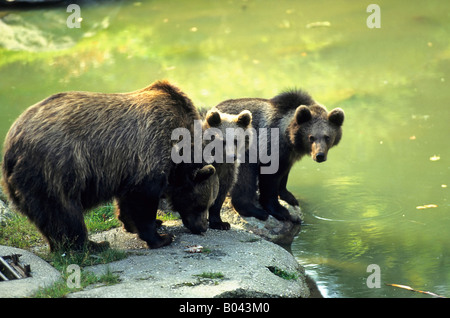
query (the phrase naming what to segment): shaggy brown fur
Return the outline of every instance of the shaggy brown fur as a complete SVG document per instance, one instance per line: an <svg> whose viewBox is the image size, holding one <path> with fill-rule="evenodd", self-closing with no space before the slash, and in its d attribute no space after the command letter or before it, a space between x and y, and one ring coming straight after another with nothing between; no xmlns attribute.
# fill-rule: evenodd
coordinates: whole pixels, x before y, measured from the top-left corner
<svg viewBox="0 0 450 318"><path fill-rule="evenodd" d="M163 192L180 213L184 223L192 232L199 233L207 229L206 214L217 194L218 182L214 167L201 164L174 164L170 158L172 148L171 133L174 128L184 127L192 131L194 120L201 120L200 115L189 98L176 87L165 81L158 81L143 89L129 93L108 94L85 92L69 92L56 94L28 108L10 128L5 141L2 167L4 188L17 209L33 221L48 240L52 251L60 247L78 249L87 243L87 234L82 212L114 197L119 204L121 218L133 223L141 239L145 240L151 249L170 244L172 237L157 235L155 219L159 200ZM98 247L90 241L90 246Z"/></svg>
<svg viewBox="0 0 450 318"><path fill-rule="evenodd" d="M339 107L329 112L322 106L317 103L305 92L296 90L283 93L269 100L257 98L249 98L230 100L225 101L216 106L221 111L232 114L236 114L245 109L252 112L252 124L258 133L260 128L279 128L279 134L279 170L273 174L260 174L261 162L255 163L249 163L248 158L239 167L238 181L232 191L232 203L234 207L241 215L252 216L265 220L270 214L280 220L289 220L296 221L291 218L287 209L280 205L278 197L293 205L298 205L298 201L286 188L289 172L294 163L299 160L305 155L309 154L316 162L324 162L327 158L328 150L340 142L342 135L342 126L344 119L344 112ZM276 151L269 142L267 146L270 151ZM258 188L260 207L256 204Z"/></svg>

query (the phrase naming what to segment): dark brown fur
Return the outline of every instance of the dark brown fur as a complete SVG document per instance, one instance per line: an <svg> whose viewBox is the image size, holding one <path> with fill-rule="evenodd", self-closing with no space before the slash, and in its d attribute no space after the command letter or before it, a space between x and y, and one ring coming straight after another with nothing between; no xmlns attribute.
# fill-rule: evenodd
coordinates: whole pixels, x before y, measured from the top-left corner
<svg viewBox="0 0 450 318"><path fill-rule="evenodd" d="M17 209L33 221L48 240L52 250L64 247L78 249L87 243L87 233L82 212L108 200L116 199L123 219L133 223L141 239L145 240L152 249L169 244L172 239L168 236L161 236L157 233L155 220L159 199L163 193L179 211L186 226L194 232L199 233L206 230L206 212L217 194L218 182L214 167L201 164L174 164L170 158L172 148L171 133L174 128L184 127L192 131L194 120L201 120L200 115L188 97L177 88L165 81L159 81L143 89L129 93L109 94L85 92L70 92L56 94L27 109L10 128L5 141L2 167L4 188Z"/></svg>
<svg viewBox="0 0 450 318"><path fill-rule="evenodd" d="M232 114L236 114L245 109L252 112L252 124L258 133L258 128L279 128L279 170L273 174L260 174L261 163L249 163L247 158L246 162L241 164L239 169L238 180L232 191L232 203L234 207L242 216L253 216L263 220L267 219L269 214L280 220L293 220L286 209L278 202L278 197L293 205L298 205L298 201L286 188L289 172L294 163L308 153L317 162L326 161L328 150L338 144L342 135L342 125L344 118L343 110L337 108L329 112L322 106L318 104L306 93L302 91L290 91L281 94L269 100L258 98L249 98L230 100L225 101L216 106L221 111ZM259 188L259 207L256 202ZM267 149L271 149L270 143Z"/></svg>

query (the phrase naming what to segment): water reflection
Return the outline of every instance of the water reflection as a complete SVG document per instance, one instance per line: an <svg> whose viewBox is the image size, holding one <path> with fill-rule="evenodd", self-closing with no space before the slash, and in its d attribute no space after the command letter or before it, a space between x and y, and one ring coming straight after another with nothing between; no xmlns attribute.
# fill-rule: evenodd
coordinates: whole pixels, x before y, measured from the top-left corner
<svg viewBox="0 0 450 318"><path fill-rule="evenodd" d="M35 24L31 22L27 22L24 18L16 14L10 14L1 19L0 20L0 32L2 35L0 38L0 46L15 51L27 51L31 52L50 51L69 48L76 43L68 36L63 36L56 38L52 36L52 34L41 29ZM49 23L53 22L50 19Z"/></svg>
<svg viewBox="0 0 450 318"><path fill-rule="evenodd" d="M400 202L369 189L361 181L361 177L357 176L354 177L348 176L329 180L324 182L323 189L327 194L326 200L314 204L314 208L310 211L311 215L319 220L337 222L366 222L373 219L384 218L389 217L402 211Z"/></svg>

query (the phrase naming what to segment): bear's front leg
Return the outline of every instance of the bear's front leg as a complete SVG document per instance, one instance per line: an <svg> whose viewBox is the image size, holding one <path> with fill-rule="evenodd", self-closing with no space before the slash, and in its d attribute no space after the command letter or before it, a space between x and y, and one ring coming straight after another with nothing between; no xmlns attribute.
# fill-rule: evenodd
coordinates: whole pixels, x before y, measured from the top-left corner
<svg viewBox="0 0 450 318"><path fill-rule="evenodd" d="M154 249L169 245L173 240L173 236L169 234L163 234L161 235L156 232L157 222L154 221L142 226L140 230L138 230L138 234L140 239L146 241L147 245L150 249Z"/></svg>
<svg viewBox="0 0 450 318"><path fill-rule="evenodd" d="M299 206L299 202L298 201L293 194L286 189L279 191L279 196L281 200L283 200L292 206Z"/></svg>
<svg viewBox="0 0 450 318"><path fill-rule="evenodd" d="M227 222L223 222L220 215L221 209L224 201L226 197L227 191L222 184L221 186L220 184L219 191L219 192L213 205L210 207L209 212L209 227L213 229L225 230L229 230L231 225Z"/></svg>
<svg viewBox="0 0 450 318"><path fill-rule="evenodd" d="M288 210L281 205L278 200L278 192L280 181L280 177L276 175L261 174L259 177L259 185L260 195L259 200L261 205L269 214L273 216L280 221L292 220Z"/></svg>
<svg viewBox="0 0 450 318"><path fill-rule="evenodd" d="M128 220L133 224L140 239L145 240L149 248L153 249L169 245L173 239L173 235L159 235L157 232L158 223L156 219L157 210L159 202L159 197L146 195L139 193L128 193L127 195L117 199L120 211L120 215L124 216Z"/></svg>

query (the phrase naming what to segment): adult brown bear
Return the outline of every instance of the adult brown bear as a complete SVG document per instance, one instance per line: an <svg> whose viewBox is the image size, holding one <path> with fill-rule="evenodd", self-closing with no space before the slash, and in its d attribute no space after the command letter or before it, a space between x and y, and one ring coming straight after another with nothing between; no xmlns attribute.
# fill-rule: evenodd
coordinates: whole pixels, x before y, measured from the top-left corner
<svg viewBox="0 0 450 318"><path fill-rule="evenodd" d="M151 249L171 244L172 236L157 234L155 218L160 197L164 194L174 208L179 212L186 227L196 234L207 230L207 212L217 196L218 180L214 166L201 163L183 163L175 164L171 158L172 141L171 134L174 128L184 127L192 131L195 120L201 120L201 116L188 97L177 88L166 81L158 81L143 89L129 93L108 94L84 92L69 92L56 94L30 107L17 119L8 132L5 142L2 166L4 188L16 209L29 217L48 240L52 251L62 248L80 249L87 244L89 248L97 249L105 246L88 241L83 212L105 201L116 199L120 210L120 218L133 224L140 238L146 242Z"/></svg>

